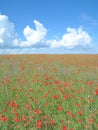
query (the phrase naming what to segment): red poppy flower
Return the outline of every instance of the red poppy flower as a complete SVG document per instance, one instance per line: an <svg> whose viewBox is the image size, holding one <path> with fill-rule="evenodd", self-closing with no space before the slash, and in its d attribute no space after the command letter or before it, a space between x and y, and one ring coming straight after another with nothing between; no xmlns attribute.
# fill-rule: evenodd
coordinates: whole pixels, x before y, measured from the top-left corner
<svg viewBox="0 0 98 130"><path fill-rule="evenodd" d="M71 116L71 112L69 111L67 111L67 115L70 116Z"/></svg>
<svg viewBox="0 0 98 130"><path fill-rule="evenodd" d="M67 128L68 127L64 126L63 125L62 130L67 130Z"/></svg>
<svg viewBox="0 0 98 130"><path fill-rule="evenodd" d="M68 93L66 93L66 95L64 97L65 100L69 99L68 98Z"/></svg>
<svg viewBox="0 0 98 130"><path fill-rule="evenodd" d="M51 126L52 125L54 124L54 120L52 118L50 121Z"/></svg>
<svg viewBox="0 0 98 130"><path fill-rule="evenodd" d="M41 113L41 110L34 110L34 114L38 114Z"/></svg>
<svg viewBox="0 0 98 130"><path fill-rule="evenodd" d="M40 129L42 125L42 121L41 120L37 120L36 125L37 128Z"/></svg>
<svg viewBox="0 0 98 130"><path fill-rule="evenodd" d="M24 122L27 118L27 116L23 116L22 119Z"/></svg>
<svg viewBox="0 0 98 130"><path fill-rule="evenodd" d="M1 118L2 122L6 122L7 120L7 118L5 117L1 117L0 120Z"/></svg>
<svg viewBox="0 0 98 130"><path fill-rule="evenodd" d="M96 91L96 95L98 95L98 91Z"/></svg>
<svg viewBox="0 0 98 130"><path fill-rule="evenodd" d="M11 101L9 107L14 107L15 106L15 102L13 101Z"/></svg>
<svg viewBox="0 0 98 130"><path fill-rule="evenodd" d="M81 109L78 113L78 115L82 115L83 113Z"/></svg>
<svg viewBox="0 0 98 130"><path fill-rule="evenodd" d="M29 109L30 109L30 103L26 103L26 108Z"/></svg>
<svg viewBox="0 0 98 130"><path fill-rule="evenodd" d="M93 119L91 117L89 120L90 124L93 124Z"/></svg>
<svg viewBox="0 0 98 130"><path fill-rule="evenodd" d="M20 118L16 118L18 117L14 118L15 123L16 122L20 122Z"/></svg>
<svg viewBox="0 0 98 130"><path fill-rule="evenodd" d="M58 108L58 112L59 111L63 110L62 106L59 106Z"/></svg>

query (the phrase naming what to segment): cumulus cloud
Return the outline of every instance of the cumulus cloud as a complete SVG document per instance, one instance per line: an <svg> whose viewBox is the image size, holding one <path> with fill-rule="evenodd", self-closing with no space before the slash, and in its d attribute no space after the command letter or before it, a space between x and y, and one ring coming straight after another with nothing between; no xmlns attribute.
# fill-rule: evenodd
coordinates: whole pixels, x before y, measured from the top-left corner
<svg viewBox="0 0 98 130"><path fill-rule="evenodd" d="M64 47L70 49L68 48L73 48L78 46L83 47L91 46L92 39L91 38L89 34L85 31L83 31L82 27L77 28L79 29L71 28L70 27L65 30L68 32L64 34L60 40L56 40L56 39L48 41L48 44L50 42L51 43L51 47L54 48Z"/></svg>
<svg viewBox="0 0 98 130"><path fill-rule="evenodd" d="M43 23L42 25L39 21L35 20L34 19L35 29L35 30L28 25L25 27L23 33L26 39L26 41L21 42L21 45L19 46L25 46L23 47L28 46L26 47L31 46L38 44L38 43L43 44L43 41L47 33L47 29L45 27L44 29Z"/></svg>
<svg viewBox="0 0 98 130"><path fill-rule="evenodd" d="M13 23L9 21L8 17L5 15L0 15L0 48L4 48L17 47L19 44L19 39L16 32L15 33L14 24Z"/></svg>
<svg viewBox="0 0 98 130"><path fill-rule="evenodd" d="M42 25L39 21L35 20L34 21L35 26L35 30L28 25L24 28L23 33L26 40L24 41L20 38L19 37L15 30L14 24L10 21L6 15L1 15L0 13L0 48L17 48L15 47L20 48L33 47L37 47L35 48L40 47L38 48L46 46L45 42L44 40L47 33L47 29L45 27L44 29L43 23Z"/></svg>
<svg viewBox="0 0 98 130"><path fill-rule="evenodd" d="M20 51L23 47L26 52L27 52L26 48L43 48L47 48L45 47L52 49L60 48L71 49L77 47L84 47L82 48L91 47L92 45L92 39L90 35L80 27L76 29L77 28L72 28L68 27L66 30L66 33L61 36L60 40L55 39L57 38L51 39L46 39L47 31L47 30L43 25L43 24L36 20L33 21L35 26L35 29L31 28L28 24L25 28L24 27L23 34L26 40L24 41L20 38L18 36L15 30L14 24L10 21L6 15L1 15L0 13L0 48L4 50L5 49L6 49L5 52L9 52L16 53L25 52L23 51L24 50ZM1 53L3 53L1 49L0 52ZM12 51L10 50L11 48L13 49Z"/></svg>

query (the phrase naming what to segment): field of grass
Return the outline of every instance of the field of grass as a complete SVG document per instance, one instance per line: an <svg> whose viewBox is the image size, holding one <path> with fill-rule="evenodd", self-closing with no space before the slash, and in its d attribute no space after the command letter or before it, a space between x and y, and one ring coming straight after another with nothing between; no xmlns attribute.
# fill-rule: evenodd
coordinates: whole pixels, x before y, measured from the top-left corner
<svg viewBox="0 0 98 130"><path fill-rule="evenodd" d="M44 54L40 55L0 55L0 130L98 130L98 55L49 55Z"/></svg>

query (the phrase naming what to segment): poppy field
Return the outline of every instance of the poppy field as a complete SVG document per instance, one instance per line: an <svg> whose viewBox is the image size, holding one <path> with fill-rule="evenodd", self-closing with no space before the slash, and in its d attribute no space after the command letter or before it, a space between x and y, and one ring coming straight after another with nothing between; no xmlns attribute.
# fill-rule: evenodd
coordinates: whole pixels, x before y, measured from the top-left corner
<svg viewBox="0 0 98 130"><path fill-rule="evenodd" d="M26 55L0 55L0 130L98 130L98 55L57 55L38 54L34 55Z"/></svg>

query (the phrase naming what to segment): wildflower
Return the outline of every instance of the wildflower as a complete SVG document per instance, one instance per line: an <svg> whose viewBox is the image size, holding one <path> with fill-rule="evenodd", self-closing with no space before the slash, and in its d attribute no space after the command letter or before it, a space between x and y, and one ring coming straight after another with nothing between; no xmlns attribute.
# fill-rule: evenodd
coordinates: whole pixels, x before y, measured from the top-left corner
<svg viewBox="0 0 98 130"><path fill-rule="evenodd" d="M58 95L54 95L53 98L56 99L60 97L59 93Z"/></svg>
<svg viewBox="0 0 98 130"><path fill-rule="evenodd" d="M66 93L66 95L64 97L65 100L69 99L68 98L68 93Z"/></svg>
<svg viewBox="0 0 98 130"><path fill-rule="evenodd" d="M80 119L77 121L80 123L82 123L82 120Z"/></svg>
<svg viewBox="0 0 98 130"><path fill-rule="evenodd" d="M62 106L59 106L58 108L58 112L59 111L63 110Z"/></svg>
<svg viewBox="0 0 98 130"><path fill-rule="evenodd" d="M81 109L78 113L78 115L82 115L83 113Z"/></svg>
<svg viewBox="0 0 98 130"><path fill-rule="evenodd" d="M19 104L15 104L15 107L18 108L19 108Z"/></svg>
<svg viewBox="0 0 98 130"><path fill-rule="evenodd" d="M22 119L24 122L27 118L27 116L23 116Z"/></svg>
<svg viewBox="0 0 98 130"><path fill-rule="evenodd" d="M93 119L91 117L89 120L90 125L91 124L93 124Z"/></svg>
<svg viewBox="0 0 98 130"><path fill-rule="evenodd" d="M78 104L76 104L77 107L81 107L80 106L79 102Z"/></svg>
<svg viewBox="0 0 98 130"><path fill-rule="evenodd" d="M62 130L67 130L67 128L68 127L64 126L63 125Z"/></svg>
<svg viewBox="0 0 98 130"><path fill-rule="evenodd" d="M67 86L66 82L64 82L63 85L65 88Z"/></svg>
<svg viewBox="0 0 98 130"><path fill-rule="evenodd" d="M1 118L2 122L6 122L7 120L7 118L5 117L1 117L0 120Z"/></svg>
<svg viewBox="0 0 98 130"><path fill-rule="evenodd" d="M54 124L54 120L52 118L50 121L51 126L52 125Z"/></svg>
<svg viewBox="0 0 98 130"><path fill-rule="evenodd" d="M95 88L96 95L98 95L98 87L96 90Z"/></svg>
<svg viewBox="0 0 98 130"><path fill-rule="evenodd" d="M14 109L12 109L12 113L16 113L16 110Z"/></svg>
<svg viewBox="0 0 98 130"><path fill-rule="evenodd" d="M41 110L34 110L34 114L38 114L41 113Z"/></svg>
<svg viewBox="0 0 98 130"><path fill-rule="evenodd" d="M13 87L10 89L13 91L16 89Z"/></svg>
<svg viewBox="0 0 98 130"><path fill-rule="evenodd" d="M40 129L42 125L42 121L41 120L37 120L36 125L37 128Z"/></svg>
<svg viewBox="0 0 98 130"><path fill-rule="evenodd" d="M11 101L9 107L14 107L15 106L15 102L13 101Z"/></svg>
<svg viewBox="0 0 98 130"><path fill-rule="evenodd" d="M29 109L30 109L30 103L28 103L30 102L26 103L26 108Z"/></svg>
<svg viewBox="0 0 98 130"><path fill-rule="evenodd" d="M85 127L87 130L89 127L89 125L87 123Z"/></svg>
<svg viewBox="0 0 98 130"><path fill-rule="evenodd" d="M20 114L16 112L15 114L18 118L19 115Z"/></svg>
<svg viewBox="0 0 98 130"><path fill-rule="evenodd" d="M98 91L96 91L96 95L98 95Z"/></svg>
<svg viewBox="0 0 98 130"><path fill-rule="evenodd" d="M70 116L71 116L71 112L69 111L67 111L67 115Z"/></svg>
<svg viewBox="0 0 98 130"><path fill-rule="evenodd" d="M20 118L16 118L18 117L14 118L15 123L16 122L20 122Z"/></svg>
<svg viewBox="0 0 98 130"><path fill-rule="evenodd" d="M46 108L48 106L48 102L47 102L44 104Z"/></svg>

